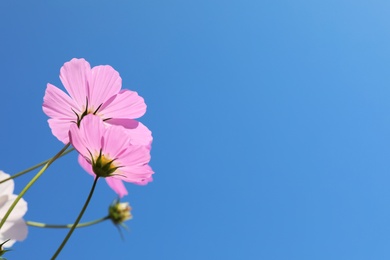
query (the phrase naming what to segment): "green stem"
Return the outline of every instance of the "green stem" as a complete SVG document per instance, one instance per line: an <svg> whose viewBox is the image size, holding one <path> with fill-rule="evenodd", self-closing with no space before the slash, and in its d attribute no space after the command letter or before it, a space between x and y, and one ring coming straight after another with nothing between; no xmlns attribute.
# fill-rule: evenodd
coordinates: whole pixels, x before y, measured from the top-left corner
<svg viewBox="0 0 390 260"><path fill-rule="evenodd" d="M52 260L56 259L56 258L60 253L62 249L63 249L76 227L80 221L91 199L95 189L97 182L99 178L97 175L96 178L95 178L91 189L87 199L85 203L76 220L73 225L69 231L67 235L51 259Z"/></svg>
<svg viewBox="0 0 390 260"><path fill-rule="evenodd" d="M55 156L50 159L34 177L30 181L23 189L14 201L8 210L5 215L1 220L0 225L0 230L4 224L15 207L16 205L22 197L28 190L37 180L50 165L53 162L60 157L63 152L70 146L70 143L69 143L63 147Z"/></svg>
<svg viewBox="0 0 390 260"><path fill-rule="evenodd" d="M15 174L6 179L0 181L0 184L5 182L11 179L13 179L23 175L24 174L29 172L39 167L44 165L50 161L52 159L48 159L48 160L42 162L25 170ZM74 148L70 148L70 149L62 153L58 158L59 158L69 153L74 150Z"/></svg>
<svg viewBox="0 0 390 260"><path fill-rule="evenodd" d="M37 227L42 228L72 228L74 224L60 225L49 224L31 221L26 221L26 224L29 226ZM76 226L76 228L80 228L90 226L104 221L110 219L110 216L106 216L106 217L95 220L88 222L81 223Z"/></svg>

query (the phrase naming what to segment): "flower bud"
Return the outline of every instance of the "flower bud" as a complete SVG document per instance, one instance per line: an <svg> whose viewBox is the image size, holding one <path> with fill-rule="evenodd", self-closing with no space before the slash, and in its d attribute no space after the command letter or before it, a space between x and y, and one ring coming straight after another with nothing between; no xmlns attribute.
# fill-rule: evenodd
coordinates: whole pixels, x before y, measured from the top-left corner
<svg viewBox="0 0 390 260"><path fill-rule="evenodd" d="M121 224L125 221L132 219L131 208L128 202L122 202L122 203L117 200L109 207L109 216L115 225Z"/></svg>

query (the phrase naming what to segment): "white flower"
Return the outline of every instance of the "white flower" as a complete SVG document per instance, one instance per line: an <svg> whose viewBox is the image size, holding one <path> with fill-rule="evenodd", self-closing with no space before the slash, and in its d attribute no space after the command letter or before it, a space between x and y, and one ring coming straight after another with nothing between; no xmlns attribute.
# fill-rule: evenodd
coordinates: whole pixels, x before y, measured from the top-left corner
<svg viewBox="0 0 390 260"><path fill-rule="evenodd" d="M27 235L27 226L23 218L23 217L27 210L27 205L26 201L22 198L13 210L1 229L0 230L0 244L10 238L10 240L4 244L4 247L10 247L14 244L16 240L21 241L25 239ZM12 179L0 184L0 220L2 219L11 205L14 201L18 195L13 194L14 188L14 182ZM0 181L10 177L10 175L0 171Z"/></svg>

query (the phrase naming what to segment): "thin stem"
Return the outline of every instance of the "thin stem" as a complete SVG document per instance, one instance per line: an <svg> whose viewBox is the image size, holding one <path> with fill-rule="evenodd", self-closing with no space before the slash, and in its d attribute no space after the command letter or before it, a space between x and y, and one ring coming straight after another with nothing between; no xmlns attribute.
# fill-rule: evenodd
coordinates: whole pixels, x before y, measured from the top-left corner
<svg viewBox="0 0 390 260"><path fill-rule="evenodd" d="M97 176L94 180L93 184L87 199L85 203L76 220L73 225L69 231L67 235L51 259L52 260L56 259L56 258L60 253L62 249L63 249L76 227L80 221L91 199L95 189L99 177Z"/></svg>
<svg viewBox="0 0 390 260"><path fill-rule="evenodd" d="M6 179L0 181L0 184L5 182L11 179L17 178L18 177L24 175L24 174L36 169L37 168L44 165L50 161L52 159L47 159L49 160L44 161L29 168L13 175ZM70 149L62 153L58 158L59 158L69 153L74 150L74 148L70 148Z"/></svg>
<svg viewBox="0 0 390 260"><path fill-rule="evenodd" d="M63 228L61 229L68 228L72 228L74 224L59 225L49 224L31 221L26 221L26 223L29 227L30 226L41 228ZM106 220L110 219L110 216L106 216L106 217L91 221L78 224L76 227L77 228L87 227L92 225L97 224Z"/></svg>
<svg viewBox="0 0 390 260"><path fill-rule="evenodd" d="M63 147L55 156L50 159L34 177L30 181L23 189L14 201L8 210L5 215L1 220L0 225L0 230L4 224L15 207L16 205L22 197L28 190L38 179L50 165L53 162L60 157L63 152L70 146L70 143L69 143Z"/></svg>

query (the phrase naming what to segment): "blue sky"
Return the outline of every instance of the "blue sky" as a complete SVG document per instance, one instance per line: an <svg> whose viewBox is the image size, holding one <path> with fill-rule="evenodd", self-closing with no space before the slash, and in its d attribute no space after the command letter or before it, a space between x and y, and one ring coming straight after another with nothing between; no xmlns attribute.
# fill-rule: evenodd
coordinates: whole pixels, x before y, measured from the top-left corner
<svg viewBox="0 0 390 260"><path fill-rule="evenodd" d="M71 1L1 1L0 6L0 87L2 116L0 169L12 174L53 156L63 145L52 135L41 107L47 82L62 87L58 76L60 67L74 57L85 58L94 66L108 63L120 72L124 87L136 91L145 98L149 110L140 120L151 129L154 137L151 165L155 171L154 181L146 186L127 185L129 195L123 199L132 205L134 219L126 223L129 228L122 240L116 228L109 222L76 231L58 259L311 259L390 259L390 73L389 2L340 0L320 1L229 1ZM25 196L30 208L24 219L51 223L72 223L80 210L92 184L92 178L79 167L74 153L54 163ZM16 244L8 259L49 259L65 236L66 231L30 228L26 241ZM108 206L116 197L103 180L99 182L95 194L83 220L87 221L105 216ZM34 174L16 179L16 192L20 191Z"/></svg>

